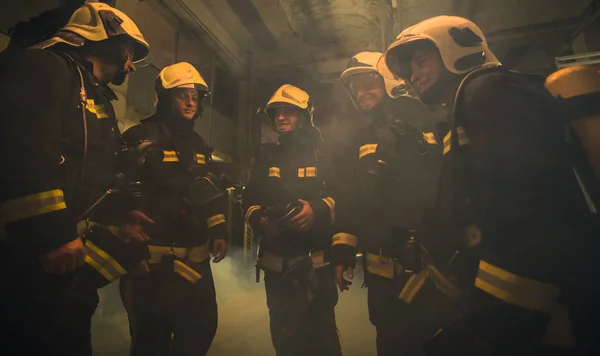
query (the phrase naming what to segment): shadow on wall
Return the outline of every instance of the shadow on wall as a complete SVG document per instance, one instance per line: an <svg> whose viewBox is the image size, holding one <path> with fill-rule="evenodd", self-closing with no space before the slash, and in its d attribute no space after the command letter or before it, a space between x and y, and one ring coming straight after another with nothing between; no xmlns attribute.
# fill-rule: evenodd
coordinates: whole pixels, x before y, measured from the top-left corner
<svg viewBox="0 0 600 356"><path fill-rule="evenodd" d="M208 354L210 356L240 355L249 356L266 356L275 355L270 338L268 314L263 283L254 282L255 274L253 267L243 267L241 251L234 251L222 262L213 266L219 309L219 326L216 337ZM341 337L344 356L364 356L375 355L375 330L369 322L366 304L366 289L360 289L363 280L361 270L356 276L351 291L342 293L336 310L337 322ZM93 319L92 332L93 336L94 356L127 356L129 352L129 332L127 318L119 296L118 283L114 283L100 290L100 305Z"/></svg>

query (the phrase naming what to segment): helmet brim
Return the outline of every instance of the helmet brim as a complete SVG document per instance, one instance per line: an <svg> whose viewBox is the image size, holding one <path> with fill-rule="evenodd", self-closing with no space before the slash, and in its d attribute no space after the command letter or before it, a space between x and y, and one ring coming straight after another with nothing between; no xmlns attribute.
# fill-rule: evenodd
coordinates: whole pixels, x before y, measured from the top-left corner
<svg viewBox="0 0 600 356"><path fill-rule="evenodd" d="M435 41L430 37L422 35L416 35L414 36L409 36L401 38L392 43L378 61L376 68L380 75L387 79L408 79L406 78L402 78L392 69L388 65L388 59L391 55L404 57L409 56L414 49L414 44L424 41L429 41L435 44Z"/></svg>

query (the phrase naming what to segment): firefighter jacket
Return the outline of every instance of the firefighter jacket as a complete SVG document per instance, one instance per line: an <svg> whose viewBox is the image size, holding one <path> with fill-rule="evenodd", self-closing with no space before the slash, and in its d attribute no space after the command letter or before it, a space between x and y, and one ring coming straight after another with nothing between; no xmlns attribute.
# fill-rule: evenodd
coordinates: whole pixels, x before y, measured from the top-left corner
<svg viewBox="0 0 600 356"><path fill-rule="evenodd" d="M347 193L340 197L338 223L333 239L333 257L337 263L353 266L355 262L356 247L360 245L363 252L384 257L397 257L397 250L410 234L410 230L419 228L423 221L425 212L430 209L434 202L440 162L441 148L435 136L429 128L415 123L427 114L417 101L403 98L382 103L380 111L372 113L368 129L357 132L351 154L355 157L354 166L354 188L349 197ZM380 166L381 161L385 161L386 165ZM418 117L406 117L411 114Z"/></svg>
<svg viewBox="0 0 600 356"><path fill-rule="evenodd" d="M193 202L190 192L196 179L210 172L218 174L216 165L212 160L213 149L205 144L204 140L194 131L194 120L172 119L169 115L158 112L125 132L124 137L129 146L146 139L158 144L164 155L159 166L143 167L141 179L145 198L138 207L156 222L149 233L151 245L190 247L205 245L211 239L227 239L226 217L228 200L226 193L202 206Z"/></svg>
<svg viewBox="0 0 600 356"><path fill-rule="evenodd" d="M329 165L325 163L320 151L318 143L320 139L318 131L312 135L312 129L306 129L298 133L287 135L282 135L277 146L263 151L258 155L252 171L250 179L243 193L242 202L246 220L250 225L254 232L261 233L260 220L264 213L265 208L279 204L285 204L302 199L308 201L314 212L314 226L308 232L302 232L290 229L284 230L281 235L274 238L263 237L261 241L261 253L267 251L284 259L289 259L305 256L311 251L329 250L331 234L331 226L335 220L335 202L329 177Z"/></svg>
<svg viewBox="0 0 600 356"><path fill-rule="evenodd" d="M572 152L565 143L565 122L557 116L555 100L543 86L543 79L496 67L478 70L467 75L459 88L450 121L450 130L444 137L443 167L439 200L439 210L444 218L462 231L465 239L477 241L481 259L475 279L476 292L492 296L491 300L504 302L523 312L531 312L549 315L557 304L562 289L587 273L583 265L588 257L585 246L591 239L586 205L574 172ZM484 302L473 311L477 314L494 313L495 309Z"/></svg>
<svg viewBox="0 0 600 356"><path fill-rule="evenodd" d="M83 62L75 56L49 50L30 50L7 51L0 55L0 115L2 119L0 130L2 150L6 152L5 167L0 182L1 219L3 240L12 248L33 251L35 256L45 253L73 240L78 237L77 222L81 215L113 184L120 144L120 134L111 103L117 97L108 87L98 83L91 73L91 64ZM118 219L126 209L125 204L115 204L109 210L106 204L93 211L93 218L100 223L115 225L120 225Z"/></svg>

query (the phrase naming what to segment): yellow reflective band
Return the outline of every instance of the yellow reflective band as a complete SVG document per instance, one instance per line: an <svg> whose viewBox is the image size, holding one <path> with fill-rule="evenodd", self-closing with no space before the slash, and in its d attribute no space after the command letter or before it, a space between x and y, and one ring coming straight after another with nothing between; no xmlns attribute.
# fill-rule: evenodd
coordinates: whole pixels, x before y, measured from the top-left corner
<svg viewBox="0 0 600 356"><path fill-rule="evenodd" d="M393 279L395 271L398 271L398 274L402 272L402 266L395 261L394 259L385 257L383 258L376 254L366 253L366 270L370 273L384 278Z"/></svg>
<svg viewBox="0 0 600 356"><path fill-rule="evenodd" d="M301 178L305 177L306 172L305 168L299 168L298 171L298 177Z"/></svg>
<svg viewBox="0 0 600 356"><path fill-rule="evenodd" d="M510 304L527 309L548 313L552 313L558 303L558 299L560 292L560 288L553 284L545 283L519 276L495 266L487 262L482 260L479 265L479 269L475 284L477 288L489 294Z"/></svg>
<svg viewBox="0 0 600 356"><path fill-rule="evenodd" d="M428 269L423 269L420 273L412 275L407 282L401 291L399 295L399 299L400 299L407 303L411 303L415 296L420 290L424 284L427 279L428 275Z"/></svg>
<svg viewBox="0 0 600 356"><path fill-rule="evenodd" d="M377 148L377 144L368 144L361 146L359 149L359 159L363 158L365 156L375 153Z"/></svg>
<svg viewBox="0 0 600 356"><path fill-rule="evenodd" d="M187 253L187 259L190 261L197 263L201 263L205 261L206 259L210 258L209 244L208 242L204 244L203 245L190 248Z"/></svg>
<svg viewBox="0 0 600 356"><path fill-rule="evenodd" d="M248 224L250 221L251 214L258 210L260 210L261 207L257 205L253 205L248 208L245 215L245 220Z"/></svg>
<svg viewBox="0 0 600 356"><path fill-rule="evenodd" d="M181 276L193 284L197 282L198 280L202 278L202 275L190 267L185 264L184 262L178 260L174 260L174 271Z"/></svg>
<svg viewBox="0 0 600 356"><path fill-rule="evenodd" d="M436 139L434 134L430 132L426 133L423 133L423 137L427 143L432 144L436 144L438 143Z"/></svg>
<svg viewBox="0 0 600 356"><path fill-rule="evenodd" d="M29 218L64 209L66 209L66 205L64 199L64 194L63 190L57 189L47 191L27 196L14 199L0 203L0 220L3 225L12 222Z"/></svg>
<svg viewBox="0 0 600 356"><path fill-rule="evenodd" d="M108 118L104 105L100 104L95 104L95 101L92 99L87 99L86 108L89 111L94 114L95 114L98 119L103 119Z"/></svg>
<svg viewBox="0 0 600 356"><path fill-rule="evenodd" d="M333 246L341 244L348 245L354 247L358 246L358 238L355 236L348 233L342 233L344 232L340 233L337 233L333 235L332 240L333 240L332 245Z"/></svg>
<svg viewBox="0 0 600 356"><path fill-rule="evenodd" d="M107 253L89 240L86 240L85 244L86 256L86 262L96 269L101 274L108 280L112 281L123 275L125 275L127 272L118 262Z"/></svg>
<svg viewBox="0 0 600 356"><path fill-rule="evenodd" d="M196 163L199 164L206 164L206 159L204 155L202 154L196 154Z"/></svg>
<svg viewBox="0 0 600 356"><path fill-rule="evenodd" d="M463 127L457 127L458 140L459 146L463 146L469 144L470 142ZM443 143L443 153L444 155L448 153L451 149L451 143L452 131L449 131L444 138Z"/></svg>
<svg viewBox="0 0 600 356"><path fill-rule="evenodd" d="M449 297L453 298L459 296L462 292L458 288L458 287L439 271L436 267L432 266L428 266L428 274L431 279L436 287L436 288Z"/></svg>
<svg viewBox="0 0 600 356"><path fill-rule="evenodd" d="M322 199L328 206L330 210L330 214L331 224L334 224L335 222L335 201L334 199L330 197L327 197Z"/></svg>
<svg viewBox="0 0 600 356"><path fill-rule="evenodd" d="M269 170L269 177L274 177L281 178L280 173L280 169L277 167L270 167Z"/></svg>
<svg viewBox="0 0 600 356"><path fill-rule="evenodd" d="M175 151L163 151L164 156L162 162L179 162L177 154Z"/></svg>
<svg viewBox="0 0 600 356"><path fill-rule="evenodd" d="M207 224L208 228L211 228L218 225L226 222L226 220L224 214L217 214L207 219Z"/></svg>
<svg viewBox="0 0 600 356"><path fill-rule="evenodd" d="M306 167L306 177L316 177L317 175L317 168L315 167Z"/></svg>
<svg viewBox="0 0 600 356"><path fill-rule="evenodd" d="M111 282L117 279L118 277L113 275L88 255L86 255L85 259L85 263L89 265L93 268L99 273L107 280Z"/></svg>

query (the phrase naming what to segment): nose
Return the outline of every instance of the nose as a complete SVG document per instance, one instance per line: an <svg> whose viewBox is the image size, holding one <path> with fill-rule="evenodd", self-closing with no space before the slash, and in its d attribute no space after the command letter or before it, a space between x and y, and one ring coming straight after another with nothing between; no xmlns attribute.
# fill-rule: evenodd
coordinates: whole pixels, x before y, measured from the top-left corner
<svg viewBox="0 0 600 356"><path fill-rule="evenodd" d="M125 61L124 70L126 74L132 74L136 72L136 68L130 57L128 57L126 63Z"/></svg>
<svg viewBox="0 0 600 356"><path fill-rule="evenodd" d="M411 75L410 80L413 84L417 82L421 76L422 74L420 69L418 68L413 67L411 71Z"/></svg>
<svg viewBox="0 0 600 356"><path fill-rule="evenodd" d="M285 119L285 117L283 113L281 113L277 115L277 120L280 121L284 121Z"/></svg>
<svg viewBox="0 0 600 356"><path fill-rule="evenodd" d="M363 96L368 94L368 92L365 88L359 87L357 90L357 98L359 98L359 99Z"/></svg>

